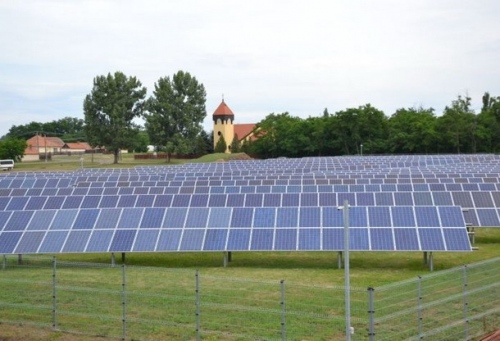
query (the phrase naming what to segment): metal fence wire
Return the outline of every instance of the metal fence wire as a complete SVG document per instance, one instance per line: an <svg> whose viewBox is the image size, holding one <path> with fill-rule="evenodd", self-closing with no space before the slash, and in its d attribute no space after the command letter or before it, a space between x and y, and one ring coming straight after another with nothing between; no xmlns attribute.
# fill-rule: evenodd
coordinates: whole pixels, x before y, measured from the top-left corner
<svg viewBox="0 0 500 341"><path fill-rule="evenodd" d="M344 286L308 285L278 281L268 281L209 275L193 270L58 261L54 258L3 256L0 274L0 323L11 323L38 326L66 332L93 335L113 339L134 340L345 340ZM500 321L500 258L452 269L377 288L351 288L351 323L355 331L352 340L472 340L498 326Z"/></svg>

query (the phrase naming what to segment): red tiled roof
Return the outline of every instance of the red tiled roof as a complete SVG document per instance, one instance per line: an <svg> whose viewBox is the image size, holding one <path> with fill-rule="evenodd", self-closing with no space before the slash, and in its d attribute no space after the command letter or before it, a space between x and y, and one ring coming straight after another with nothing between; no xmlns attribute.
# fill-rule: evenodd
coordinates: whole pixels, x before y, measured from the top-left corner
<svg viewBox="0 0 500 341"><path fill-rule="evenodd" d="M223 99L220 105L219 105L215 111L214 110L213 116L234 116L233 112L231 110L224 101Z"/></svg>
<svg viewBox="0 0 500 341"><path fill-rule="evenodd" d="M88 150L92 149L88 143L86 142L77 142L73 143L65 143L63 147L61 148L66 149L71 149Z"/></svg>
<svg viewBox="0 0 500 341"><path fill-rule="evenodd" d="M234 134L238 136L238 138L240 141L248 136L253 131L256 126L256 124L251 123L249 124L234 124Z"/></svg>
<svg viewBox="0 0 500 341"><path fill-rule="evenodd" d="M37 135L36 135L31 138L27 140L27 145L35 148L42 147L55 147L59 148L63 146L65 144L64 143L60 138L56 137L48 137Z"/></svg>

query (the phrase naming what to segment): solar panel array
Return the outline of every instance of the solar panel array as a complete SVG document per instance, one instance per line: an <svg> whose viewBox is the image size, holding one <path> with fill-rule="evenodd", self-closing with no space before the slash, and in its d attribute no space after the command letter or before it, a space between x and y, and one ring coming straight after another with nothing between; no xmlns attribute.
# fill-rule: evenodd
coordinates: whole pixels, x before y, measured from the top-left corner
<svg viewBox="0 0 500 341"><path fill-rule="evenodd" d="M347 199L350 205L350 246L351 250L382 251L471 251L466 224L474 226L500 226L500 164L497 155L478 155L341 157L236 161L221 163L193 163L175 166L139 167L131 169L83 169L72 172L12 172L0 174L0 253L134 252L157 251L296 251L300 250L343 251L342 211L337 208Z"/></svg>

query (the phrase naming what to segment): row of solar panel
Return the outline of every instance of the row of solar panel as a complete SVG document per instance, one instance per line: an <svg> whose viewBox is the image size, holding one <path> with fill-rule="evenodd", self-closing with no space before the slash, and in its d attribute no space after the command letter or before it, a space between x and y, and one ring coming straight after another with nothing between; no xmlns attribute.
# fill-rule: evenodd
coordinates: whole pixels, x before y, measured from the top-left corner
<svg viewBox="0 0 500 341"><path fill-rule="evenodd" d="M232 186L224 187L127 187L67 188L23 189L0 189L0 198L5 197L34 196L75 196L98 195L135 195L146 194L153 195L170 194L174 195L179 194L205 194L209 195L222 194L269 194L314 193L324 194L325 193L348 193L352 194L361 193L404 193L396 196L409 196L409 192L420 193L440 192L459 193L464 192L477 194L482 192L491 193L492 196L496 196L495 192L499 192L500 184L485 184L482 186L457 185L439 186L430 186L428 187L416 186L407 187L400 185L396 187L371 185L360 188L356 186L338 186L333 188L328 186L255 186L234 187ZM461 195L459 194L449 194L452 195Z"/></svg>
<svg viewBox="0 0 500 341"><path fill-rule="evenodd" d="M144 208L27 211L1 212L0 253L18 253L162 251L271 250L343 250L343 212L335 208L316 208L214 208L210 209L196 208L174 208L168 209ZM411 250L470 251L470 245L460 208L456 207L353 207L349 209L350 245L351 250L393 250L404 251Z"/></svg>
<svg viewBox="0 0 500 341"><path fill-rule="evenodd" d="M233 194L148 194L96 195L88 194L24 196L10 196L0 197L0 210L53 209L111 207L266 207L299 206L336 206L347 200L354 206L399 206L452 205L464 208L487 208L500 207L500 191L466 192L454 192L440 191L438 192L369 192L347 193L343 192L335 193L255 193Z"/></svg>
<svg viewBox="0 0 500 341"><path fill-rule="evenodd" d="M18 232L5 232L0 234L0 254L6 254L108 252L130 252L227 251L343 251L344 229L312 229L143 229L105 230L42 231ZM357 251L470 251L467 235L463 229L452 228L448 229L432 228L425 229L397 228L389 228L369 229L359 228L350 230L350 250Z"/></svg>

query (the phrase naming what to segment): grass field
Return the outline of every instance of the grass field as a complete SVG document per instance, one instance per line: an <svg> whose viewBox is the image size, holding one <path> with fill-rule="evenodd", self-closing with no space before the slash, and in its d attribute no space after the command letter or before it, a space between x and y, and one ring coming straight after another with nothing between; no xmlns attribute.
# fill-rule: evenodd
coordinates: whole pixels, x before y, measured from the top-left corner
<svg viewBox="0 0 500 341"><path fill-rule="evenodd" d="M268 281L278 281L284 279L289 283L343 286L344 282L344 271L337 268L337 254L329 252L235 252L228 267L223 267L223 257L221 253L132 253L126 255L126 265L192 269L201 269L206 275L221 276ZM430 273L424 262L422 253L369 252L350 252L351 286L361 288L376 287L409 279ZM140 165L166 165L165 160L135 160L131 154L124 154L118 165L111 164L112 155L91 156L86 154L82 162L79 156L59 156L48 162L28 162L16 164L16 171L46 171L75 170L81 168L99 168L132 167ZM500 256L500 228L489 229L476 229L475 245L478 249L472 252L449 253L441 252L434 253L434 270L439 271ZM50 340L67 341L80 340L84 341L103 340L103 337L92 337L59 333L44 329L30 326L19 326L8 324L0 324L0 340L33 340L46 341ZM104 263L110 263L110 254L69 254L65 255L57 255L58 260ZM228 154L214 154L202 158L197 162L209 162L227 160ZM186 161L173 160L170 164L175 165Z"/></svg>

